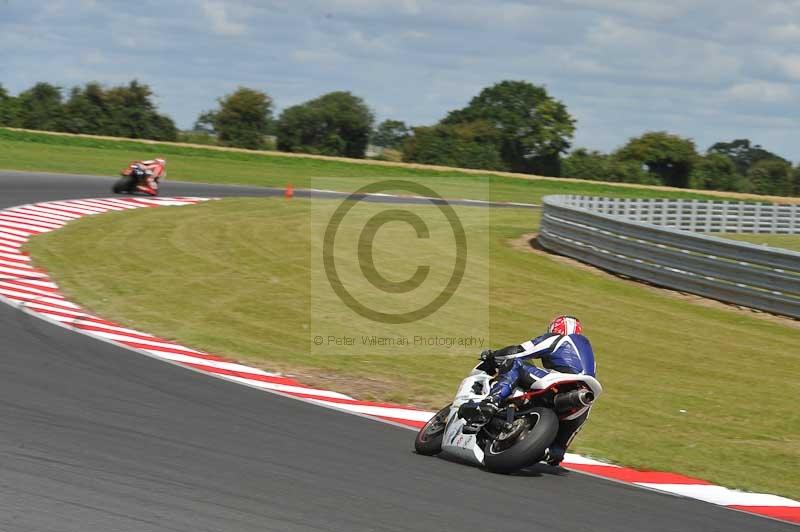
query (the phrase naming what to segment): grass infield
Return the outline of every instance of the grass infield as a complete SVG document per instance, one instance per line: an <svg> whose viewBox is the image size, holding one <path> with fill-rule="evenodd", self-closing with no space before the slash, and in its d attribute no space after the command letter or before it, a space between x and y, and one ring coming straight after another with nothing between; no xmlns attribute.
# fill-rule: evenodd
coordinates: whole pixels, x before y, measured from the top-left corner
<svg viewBox="0 0 800 532"><path fill-rule="evenodd" d="M491 348L517 342L540 332L553 314L567 312L580 316L598 355L598 375L606 390L573 449L636 467L685 473L729 486L800 498L800 418L794 400L800 391L797 380L799 329L733 309L701 305L628 281L571 266L546 254L520 249L519 236L538 229L538 215L529 210L457 208L472 247L463 284L443 308L413 326L422 334L487 336ZM437 408L450 400L456 386L474 362L480 347L374 346L355 341L351 346L314 346L315 329L363 332L368 324L318 285L319 268L315 256L328 206L337 202L275 199L228 199L196 206L113 213L76 221L60 231L35 237L27 247L38 265L48 269L67 295L104 317L202 349L299 376L302 380L364 397ZM433 270L452 270L453 255L424 244L406 224L388 224L376 234L374 253L376 268L392 281L407 279L423 258ZM369 204L342 227L341 245L357 235L365 220L386 206ZM364 282L343 272L343 281L374 304L382 297ZM378 336L398 336L411 330L375 323L369 331ZM431 206L403 207L426 219L436 215ZM438 242L440 225L432 223L430 242Z"/></svg>

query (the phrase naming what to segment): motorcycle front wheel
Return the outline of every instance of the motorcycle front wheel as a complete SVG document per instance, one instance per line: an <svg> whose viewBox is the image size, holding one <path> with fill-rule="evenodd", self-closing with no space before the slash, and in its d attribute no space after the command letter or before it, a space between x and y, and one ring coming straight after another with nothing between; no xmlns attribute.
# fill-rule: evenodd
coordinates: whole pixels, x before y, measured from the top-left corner
<svg viewBox="0 0 800 532"><path fill-rule="evenodd" d="M451 405L447 405L435 414L418 432L414 443L415 449L418 454L429 456L435 455L441 452L443 437L451 407Z"/></svg>
<svg viewBox="0 0 800 532"><path fill-rule="evenodd" d="M552 410L540 407L534 409L523 418L517 419L511 429L500 434L498 438L487 443L484 450L484 464L489 472L508 474L538 462L544 456L545 452L555 438L559 427L559 421L557 416Z"/></svg>

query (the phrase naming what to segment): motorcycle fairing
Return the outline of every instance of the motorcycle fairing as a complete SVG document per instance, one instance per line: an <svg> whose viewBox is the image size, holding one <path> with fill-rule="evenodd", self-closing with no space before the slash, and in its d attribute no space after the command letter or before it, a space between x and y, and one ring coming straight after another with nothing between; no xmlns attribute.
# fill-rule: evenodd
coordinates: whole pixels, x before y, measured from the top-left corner
<svg viewBox="0 0 800 532"><path fill-rule="evenodd" d="M483 371L473 371L471 375L463 380L459 387L451 407L442 443L442 453L474 464L483 465L484 450L478 445L475 434L464 434L463 429L466 424L465 419L459 419L457 415L459 407L463 404L470 401L479 402L489 394L491 377Z"/></svg>

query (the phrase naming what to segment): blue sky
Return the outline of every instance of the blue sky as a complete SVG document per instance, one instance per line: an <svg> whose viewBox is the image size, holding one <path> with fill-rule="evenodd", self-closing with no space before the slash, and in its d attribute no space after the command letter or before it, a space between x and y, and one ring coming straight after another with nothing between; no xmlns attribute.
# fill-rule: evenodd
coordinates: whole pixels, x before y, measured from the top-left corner
<svg viewBox="0 0 800 532"><path fill-rule="evenodd" d="M647 130L665 130L694 139L702 151L715 141L746 137L796 162L800 159L800 0L714 0L574 0L525 2L462 0L263 0L174 0L126 2L111 0L0 0L0 82L14 94L41 80L67 87L93 80L113 85L137 78L152 86L161 110L173 117L181 128L190 127L200 112L214 107L216 99L242 85L266 91L274 98L277 111L333 90L349 90L365 99L380 120L393 117L414 125L434 124L450 110L461 107L484 87L504 79L521 79L546 86L553 96L563 101L578 121L574 145L609 151Z"/></svg>

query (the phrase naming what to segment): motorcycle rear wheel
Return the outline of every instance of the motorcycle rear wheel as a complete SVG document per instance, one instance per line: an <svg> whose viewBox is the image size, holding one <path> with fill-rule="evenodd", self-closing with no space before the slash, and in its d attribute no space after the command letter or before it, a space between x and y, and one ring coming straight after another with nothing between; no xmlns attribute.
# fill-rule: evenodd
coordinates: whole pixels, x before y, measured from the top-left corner
<svg viewBox="0 0 800 532"><path fill-rule="evenodd" d="M119 194L125 192L131 193L135 191L137 182L136 178L129 176L124 176L115 182L112 188L113 193Z"/></svg>
<svg viewBox="0 0 800 532"><path fill-rule="evenodd" d="M434 415L418 432L414 443L415 449L418 454L429 456L435 455L441 452L443 437L451 407L452 406L448 404Z"/></svg>
<svg viewBox="0 0 800 532"><path fill-rule="evenodd" d="M512 441L495 439L487 443L484 450L484 464L489 472L505 474L511 473L538 462L544 456L545 452L555 439L559 426L559 421L557 416L552 410L542 407L533 409L532 413L526 416L526 421L529 425L527 429L521 430L512 430L515 436L511 436Z"/></svg>

